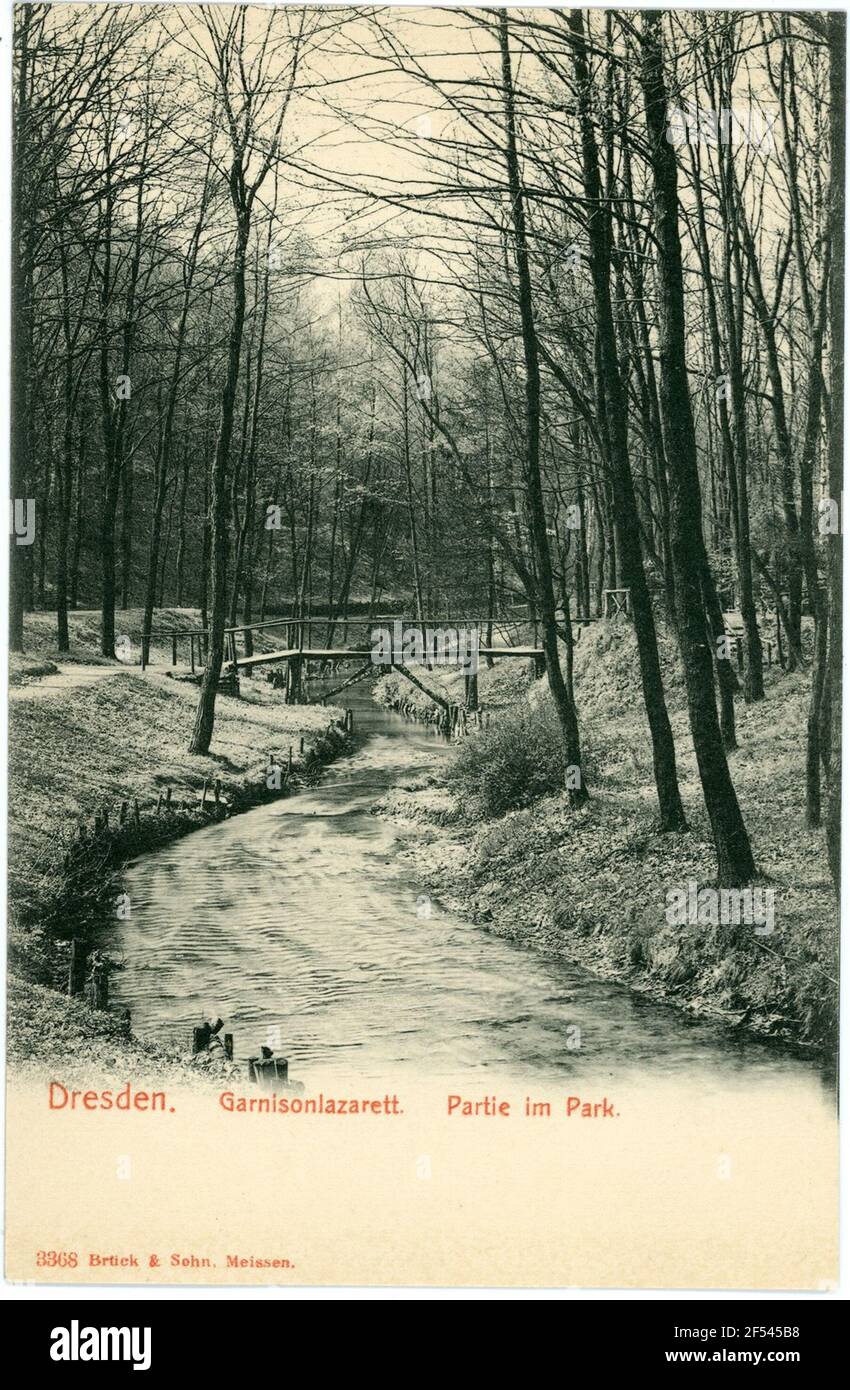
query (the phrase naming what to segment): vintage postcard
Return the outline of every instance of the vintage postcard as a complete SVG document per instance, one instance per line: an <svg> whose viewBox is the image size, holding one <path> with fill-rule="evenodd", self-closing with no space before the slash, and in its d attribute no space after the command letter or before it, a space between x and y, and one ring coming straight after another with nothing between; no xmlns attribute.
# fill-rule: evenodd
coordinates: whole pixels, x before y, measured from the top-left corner
<svg viewBox="0 0 850 1390"><path fill-rule="evenodd" d="M843 11L163 3L18 3L10 19L12 92L6 1279L41 1285L243 1285L830 1291L837 1281L837 1085L841 771L846 17Z"/></svg>

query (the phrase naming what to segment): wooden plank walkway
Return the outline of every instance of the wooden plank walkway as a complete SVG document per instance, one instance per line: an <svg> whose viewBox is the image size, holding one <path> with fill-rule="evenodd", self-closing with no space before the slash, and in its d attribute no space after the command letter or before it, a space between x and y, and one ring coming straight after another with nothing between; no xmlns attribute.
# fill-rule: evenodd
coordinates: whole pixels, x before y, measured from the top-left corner
<svg viewBox="0 0 850 1390"><path fill-rule="evenodd" d="M478 651L479 656L485 657L515 657L529 659L544 656L543 649L538 647L480 647Z"/></svg>
<svg viewBox="0 0 850 1390"><path fill-rule="evenodd" d="M236 666L239 670L248 669L265 664L270 664L298 658L305 660L334 659L360 659L369 658L372 649L322 648L289 648L272 652L260 653L249 657L243 656L237 657ZM225 665L232 668L234 662L226 660Z"/></svg>
<svg viewBox="0 0 850 1390"><path fill-rule="evenodd" d="M300 658L304 660L351 660L369 658L371 654L371 649L333 648L290 648L277 651L237 657L235 665L237 670L253 669L262 665L278 663ZM478 652L479 657L494 658L509 657L531 659L544 656L542 649L537 647L479 647ZM233 669L234 662L231 660L224 663L226 669ZM434 665L453 664L448 662L434 661Z"/></svg>

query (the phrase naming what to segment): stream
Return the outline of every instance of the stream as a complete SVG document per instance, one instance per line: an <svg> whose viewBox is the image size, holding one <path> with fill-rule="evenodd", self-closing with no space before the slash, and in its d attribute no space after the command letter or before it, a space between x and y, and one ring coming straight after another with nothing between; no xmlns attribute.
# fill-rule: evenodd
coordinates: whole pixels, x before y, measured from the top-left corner
<svg viewBox="0 0 850 1390"><path fill-rule="evenodd" d="M188 1050L193 1028L208 1014L223 1016L240 1060L267 1044L289 1058L290 1076L311 1085L328 1077L366 1078L416 1074L432 1077L494 1076L558 1081L640 1075L695 1077L711 1088L745 1087L758 1080L827 1090L817 1066L772 1045L734 1036L718 1025L689 1019L562 960L507 942L427 901L414 869L398 852L392 824L372 813L374 804L389 787L448 754L437 732L379 708L361 686L343 697L355 709L356 751L326 770L321 785L197 831L127 867L123 880L133 908L114 941L125 967L114 978L114 1002L130 1008L134 1033Z"/></svg>

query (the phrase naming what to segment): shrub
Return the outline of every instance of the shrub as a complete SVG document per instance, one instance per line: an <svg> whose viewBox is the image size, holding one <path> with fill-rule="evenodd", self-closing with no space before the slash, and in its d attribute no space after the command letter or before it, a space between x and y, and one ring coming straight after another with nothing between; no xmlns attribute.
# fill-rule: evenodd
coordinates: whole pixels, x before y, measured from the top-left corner
<svg viewBox="0 0 850 1390"><path fill-rule="evenodd" d="M548 697L532 708L524 703L509 711L504 711L490 728L466 739L460 744L449 768L449 778L456 796L468 812L491 818L528 805L543 795L564 789L567 763L561 730L553 702Z"/></svg>

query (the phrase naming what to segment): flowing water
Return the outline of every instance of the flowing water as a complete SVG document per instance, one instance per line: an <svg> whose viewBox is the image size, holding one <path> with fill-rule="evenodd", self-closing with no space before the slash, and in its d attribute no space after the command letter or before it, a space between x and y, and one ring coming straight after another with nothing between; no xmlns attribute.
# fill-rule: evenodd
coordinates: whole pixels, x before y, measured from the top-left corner
<svg viewBox="0 0 850 1390"><path fill-rule="evenodd" d="M781 1084L821 1085L817 1068L765 1043L735 1039L723 1028L690 1020L550 956L507 943L426 900L414 866L399 856L392 825L372 813L375 802L388 787L447 754L438 734L376 707L366 693L348 693L356 712L358 751L327 770L321 785L199 831L133 864L124 876L133 911L120 928L124 971L115 977L119 1000L130 1008L135 1032L186 1048L194 1026L210 1013L224 1017L238 1057L248 1057L264 1042L290 1058L290 1075L306 1080L345 1075L352 1080L409 1072L449 1078L468 1074L560 1079L644 1074L699 1076L703 1085L748 1085L760 1075Z"/></svg>

